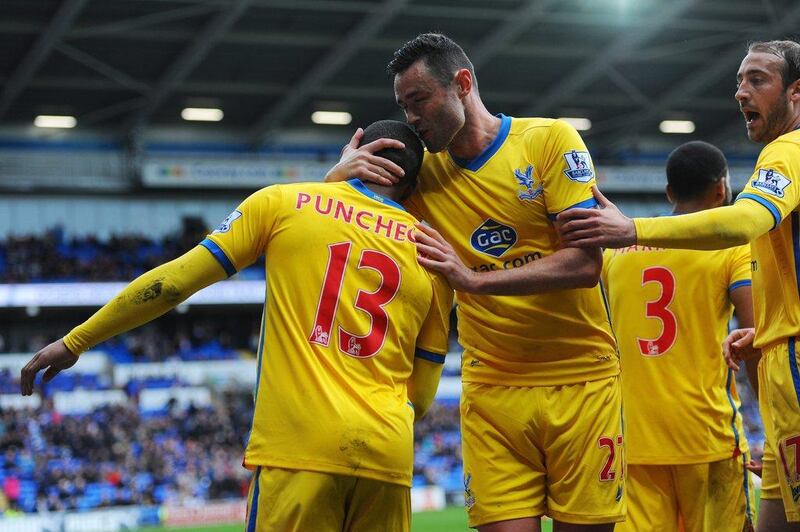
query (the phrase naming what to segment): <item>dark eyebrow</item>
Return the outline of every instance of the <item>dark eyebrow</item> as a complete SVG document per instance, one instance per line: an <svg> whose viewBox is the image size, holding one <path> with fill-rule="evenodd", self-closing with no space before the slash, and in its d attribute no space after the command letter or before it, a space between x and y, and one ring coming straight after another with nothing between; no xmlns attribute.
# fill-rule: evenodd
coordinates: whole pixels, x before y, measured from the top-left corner
<svg viewBox="0 0 800 532"><path fill-rule="evenodd" d="M412 99L418 93L418 89L413 89L405 95L405 100ZM396 98L396 102L399 106L401 103L401 98Z"/></svg>
<svg viewBox="0 0 800 532"><path fill-rule="evenodd" d="M746 70L744 74L750 75L757 74L763 74L768 75L771 73L770 72L764 69L758 68L751 68L747 70ZM741 73L737 74L737 79L739 79L739 80L743 77Z"/></svg>

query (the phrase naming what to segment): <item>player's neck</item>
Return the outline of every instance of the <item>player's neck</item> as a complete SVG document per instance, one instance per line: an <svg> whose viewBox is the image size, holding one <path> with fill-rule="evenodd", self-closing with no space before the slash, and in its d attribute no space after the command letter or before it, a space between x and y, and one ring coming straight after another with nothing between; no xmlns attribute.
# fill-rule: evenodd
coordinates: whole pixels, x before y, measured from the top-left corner
<svg viewBox="0 0 800 532"><path fill-rule="evenodd" d="M794 119L790 125L785 133L787 133L800 129L800 114L796 115Z"/></svg>
<svg viewBox="0 0 800 532"><path fill-rule="evenodd" d="M716 207L716 205L712 205L702 201L687 201L685 202L680 202L675 204L672 213L674 215L678 215L687 214L700 211L705 210Z"/></svg>
<svg viewBox="0 0 800 532"><path fill-rule="evenodd" d="M455 137L448 148L449 153L455 158L469 160L473 159L481 154L495 139L500 129L501 119L491 114L477 96L474 101L469 102L466 111L465 124Z"/></svg>
<svg viewBox="0 0 800 532"><path fill-rule="evenodd" d="M397 203L401 203L404 191L404 187L392 186L386 186L364 181L363 180L364 186L374 193L391 200Z"/></svg>

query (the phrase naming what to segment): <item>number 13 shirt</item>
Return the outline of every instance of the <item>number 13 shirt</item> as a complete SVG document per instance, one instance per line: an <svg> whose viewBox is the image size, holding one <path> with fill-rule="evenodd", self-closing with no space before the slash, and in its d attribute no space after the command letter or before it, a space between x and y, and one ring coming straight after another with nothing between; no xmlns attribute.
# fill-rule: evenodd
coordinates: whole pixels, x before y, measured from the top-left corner
<svg viewBox="0 0 800 532"><path fill-rule="evenodd" d="M254 420L245 455L246 467L265 466L356 476L410 486L413 461L413 408L408 401L407 384L416 356L442 364L447 350L447 325L452 297L446 282L423 269L416 261L416 248L408 238L416 220L399 205L370 191L358 180L341 183L292 184L267 187L251 195L202 244L214 254L230 274L253 263L262 253L266 255L267 288L258 357L258 374Z"/></svg>
<svg viewBox="0 0 800 532"><path fill-rule="evenodd" d="M669 250L644 246L632 246L628 248L605 251L603 277L621 357L627 462L631 464L687 464L708 462L732 457L747 450L746 436L742 429L738 395L732 373L724 363L721 347L733 309L729 296L730 291L750 283L750 256L747 246L715 251Z"/></svg>

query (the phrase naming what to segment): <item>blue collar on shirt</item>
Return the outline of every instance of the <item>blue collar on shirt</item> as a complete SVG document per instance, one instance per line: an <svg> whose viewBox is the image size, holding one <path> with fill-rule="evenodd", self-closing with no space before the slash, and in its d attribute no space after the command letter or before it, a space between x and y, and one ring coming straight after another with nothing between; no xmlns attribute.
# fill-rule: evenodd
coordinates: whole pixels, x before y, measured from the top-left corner
<svg viewBox="0 0 800 532"><path fill-rule="evenodd" d="M498 151L507 137L511 126L511 118L502 114L497 115L501 120L501 124L497 135L490 145L480 154L472 160L463 159L452 157L453 161L461 167L471 171L477 171Z"/></svg>
<svg viewBox="0 0 800 532"><path fill-rule="evenodd" d="M376 201L399 209L405 211L405 208L401 205L392 200L374 192L364 185L361 180L355 178L347 180L347 183L360 193Z"/></svg>

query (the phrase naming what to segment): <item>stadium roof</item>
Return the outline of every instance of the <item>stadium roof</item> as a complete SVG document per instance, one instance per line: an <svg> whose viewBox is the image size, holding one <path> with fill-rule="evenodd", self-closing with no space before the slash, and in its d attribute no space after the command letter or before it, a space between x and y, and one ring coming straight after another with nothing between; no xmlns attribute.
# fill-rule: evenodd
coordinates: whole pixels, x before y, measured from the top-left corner
<svg viewBox="0 0 800 532"><path fill-rule="evenodd" d="M261 145L282 133L311 128L312 110L344 110L353 114L353 126L334 126L343 136L355 126L399 114L384 69L394 49L418 33L431 30L443 31L461 43L476 65L481 92L491 111L514 115L588 117L594 125L585 137L605 144L655 132L663 118L689 118L697 123L696 135L712 140L744 137L744 127L733 98L735 74L748 40L783 38L800 28L800 1L787 0L249 0L4 0L0 34L0 125L29 124L37 114L69 114L77 116L79 126L135 136L155 127L186 127L233 132ZM222 107L225 117L220 124L189 124L181 119L181 110L185 107Z"/></svg>

